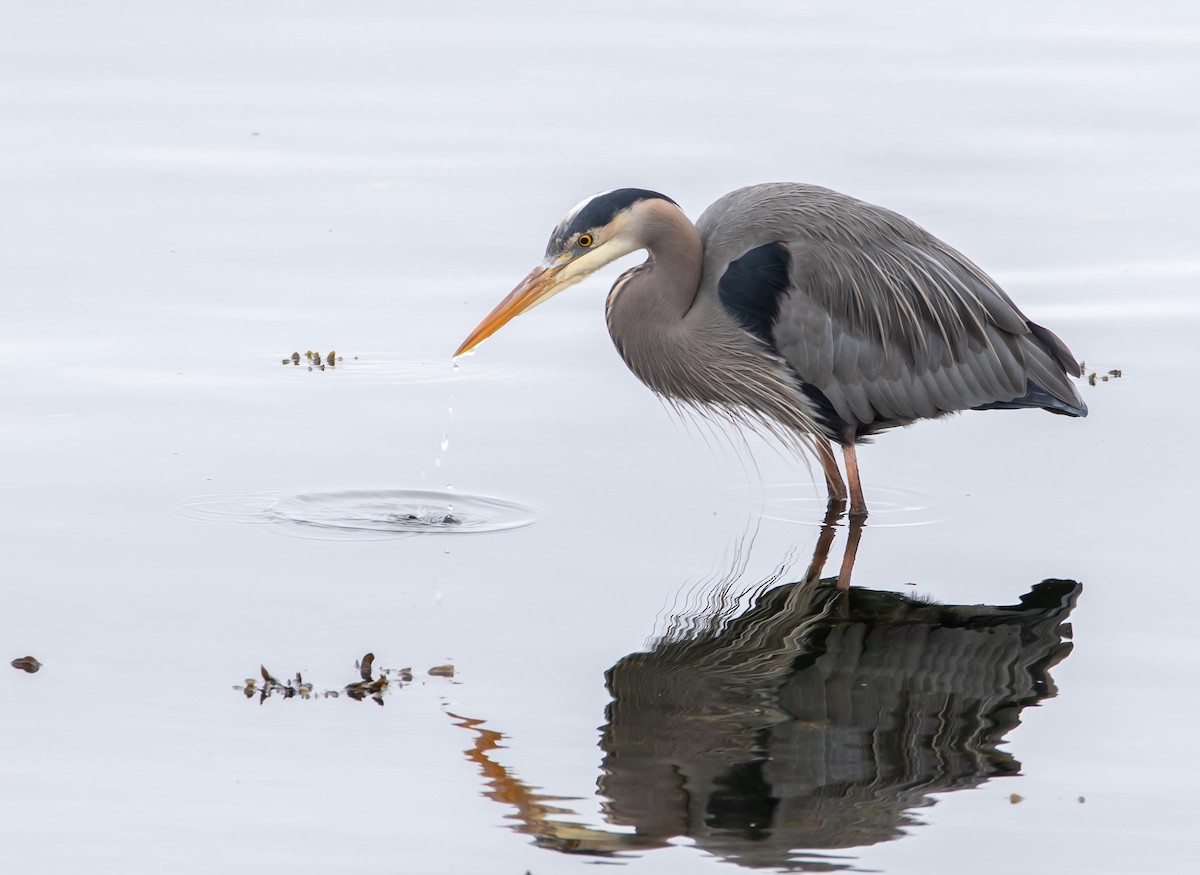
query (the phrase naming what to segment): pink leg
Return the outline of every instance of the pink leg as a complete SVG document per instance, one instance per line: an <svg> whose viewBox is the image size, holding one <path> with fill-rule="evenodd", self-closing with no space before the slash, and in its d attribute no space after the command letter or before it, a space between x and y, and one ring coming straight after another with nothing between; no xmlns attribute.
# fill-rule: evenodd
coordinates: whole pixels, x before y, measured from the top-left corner
<svg viewBox="0 0 1200 875"><path fill-rule="evenodd" d="M862 489L857 460L855 444L850 443L843 447L846 468L850 491L850 519L856 519L860 522L866 519L868 515L868 511Z"/></svg>
<svg viewBox="0 0 1200 875"><path fill-rule="evenodd" d="M817 453L826 479L828 495L830 502L844 502L847 496L846 486L839 471L831 442L824 438L817 438Z"/></svg>

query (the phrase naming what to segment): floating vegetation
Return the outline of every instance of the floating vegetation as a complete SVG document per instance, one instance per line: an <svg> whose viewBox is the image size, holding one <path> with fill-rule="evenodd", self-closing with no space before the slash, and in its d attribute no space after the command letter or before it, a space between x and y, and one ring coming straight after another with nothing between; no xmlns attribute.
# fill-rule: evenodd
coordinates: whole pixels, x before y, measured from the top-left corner
<svg viewBox="0 0 1200 875"><path fill-rule="evenodd" d="M24 671L31 674L39 671L42 665L37 659L32 656L26 656L12 660L10 664L13 668Z"/></svg>
<svg viewBox="0 0 1200 875"><path fill-rule="evenodd" d="M324 372L327 368L335 370L338 363L343 361L343 357L332 350L325 354L309 349L303 356L309 371L319 370ZM284 365L300 366L302 355L297 351L280 361ZM357 356L353 357L357 361Z"/></svg>
<svg viewBox="0 0 1200 875"><path fill-rule="evenodd" d="M1106 383L1116 380L1123 378L1123 369L1118 368L1110 369L1106 371L1095 370L1089 371L1085 362L1081 362L1080 365L1081 372L1086 375L1086 380L1089 385L1094 387L1101 383Z"/></svg>
<svg viewBox="0 0 1200 875"><path fill-rule="evenodd" d="M260 678L247 678L243 684L233 686L248 699L257 698L260 704L273 697L283 698L318 699L338 698L344 695L357 701L370 700L381 706L385 704L383 695L413 682L414 678L411 667L395 669L381 668L376 671L374 653L368 653L354 663L359 678L338 689L327 689L317 690L311 682L305 681L299 671L291 680L281 681L264 666L260 666ZM434 666L428 671L429 676L450 678L454 677L454 667L450 665Z"/></svg>

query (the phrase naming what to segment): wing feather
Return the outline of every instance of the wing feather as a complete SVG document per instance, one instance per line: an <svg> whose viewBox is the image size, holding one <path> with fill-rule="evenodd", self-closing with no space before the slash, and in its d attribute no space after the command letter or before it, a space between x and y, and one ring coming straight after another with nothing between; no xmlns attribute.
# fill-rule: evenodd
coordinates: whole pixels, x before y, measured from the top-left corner
<svg viewBox="0 0 1200 875"><path fill-rule="evenodd" d="M1073 415L1085 415L1086 409L1067 375L1078 376L1078 363L1055 334L1029 321L991 277L957 251L898 214L819 187L794 184L774 184L739 190L714 204L697 223L705 245L705 269L701 292L713 288L727 267L752 248L777 241L788 259L788 283L779 290L769 339L800 378L824 393L840 417L860 434L959 410L991 406L1038 406Z"/></svg>

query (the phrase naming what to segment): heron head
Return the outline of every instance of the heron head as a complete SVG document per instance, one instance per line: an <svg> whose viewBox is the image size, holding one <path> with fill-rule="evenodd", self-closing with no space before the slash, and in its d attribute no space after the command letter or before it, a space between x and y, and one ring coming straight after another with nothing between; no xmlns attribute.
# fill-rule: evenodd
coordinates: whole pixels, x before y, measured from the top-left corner
<svg viewBox="0 0 1200 875"><path fill-rule="evenodd" d="M664 195L647 190L627 188L600 193L581 202L562 219L550 236L544 259L478 325L455 353L456 357L467 353L516 316L545 301L620 257L645 247L642 237L637 204L656 199L676 203Z"/></svg>

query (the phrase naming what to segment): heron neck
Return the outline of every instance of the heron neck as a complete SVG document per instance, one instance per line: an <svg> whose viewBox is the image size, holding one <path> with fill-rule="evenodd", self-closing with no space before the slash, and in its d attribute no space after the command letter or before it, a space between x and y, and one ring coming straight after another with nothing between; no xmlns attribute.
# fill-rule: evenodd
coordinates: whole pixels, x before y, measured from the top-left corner
<svg viewBox="0 0 1200 875"><path fill-rule="evenodd" d="M658 395L686 404L718 407L727 417L802 444L820 432L791 369L734 318L713 293L698 297L705 253L697 228L673 205L659 200L650 221L641 222L639 240L649 252L649 260L625 273L616 283L608 298L608 328L616 348L632 372Z"/></svg>
<svg viewBox="0 0 1200 875"><path fill-rule="evenodd" d="M699 234L692 222L673 204L660 200L647 204L638 217L638 236L649 256L647 261L622 275L609 293L607 309L609 331L619 351L629 361L626 351L630 342L639 346L646 343L662 345L677 331L696 298L702 271L703 250Z"/></svg>

